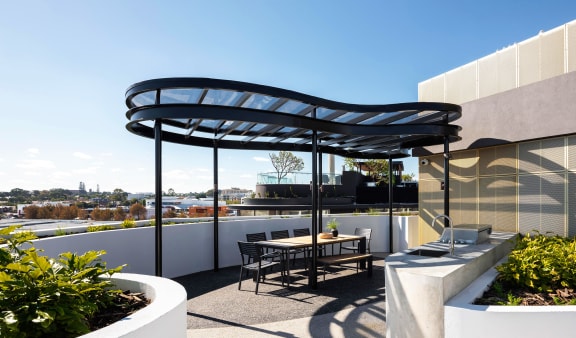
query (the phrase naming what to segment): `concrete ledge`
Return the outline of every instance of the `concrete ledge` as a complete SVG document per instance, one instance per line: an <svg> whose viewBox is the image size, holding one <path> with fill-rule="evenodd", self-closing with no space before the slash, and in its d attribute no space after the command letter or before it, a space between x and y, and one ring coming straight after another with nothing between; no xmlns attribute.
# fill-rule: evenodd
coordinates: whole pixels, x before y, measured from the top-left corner
<svg viewBox="0 0 576 338"><path fill-rule="evenodd" d="M169 279L146 275L119 273L111 277L117 288L134 292L142 292L152 301L150 305L119 321L109 326L82 336L82 338L107 338L111 337L134 338L161 337L180 337L185 338L187 333L186 310L187 295L185 289L179 284Z"/></svg>
<svg viewBox="0 0 576 338"><path fill-rule="evenodd" d="M387 337L395 338L400 337L425 337L436 338L445 337L444 322L444 306L447 301L462 291L482 274L510 252L513 246L511 239L515 238L516 234L510 233L493 233L488 242L476 245L456 245L455 256L446 255L439 257L409 255L407 251L388 256L385 264L386 288ZM441 250L448 251L448 244L436 242L431 242L415 249Z"/></svg>
<svg viewBox="0 0 576 338"><path fill-rule="evenodd" d="M564 338L573 337L576 330L576 306L510 306L476 305L472 304L493 282L498 274L495 267L507 259L504 258L483 274L461 292L446 303L444 310L445 314L444 319L445 337L450 338L464 337L471 338L489 337L493 338L524 337L549 337Z"/></svg>

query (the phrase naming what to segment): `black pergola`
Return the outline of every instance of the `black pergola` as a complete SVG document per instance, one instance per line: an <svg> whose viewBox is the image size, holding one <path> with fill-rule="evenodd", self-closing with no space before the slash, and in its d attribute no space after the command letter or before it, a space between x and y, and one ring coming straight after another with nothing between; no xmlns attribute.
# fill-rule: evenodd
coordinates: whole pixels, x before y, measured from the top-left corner
<svg viewBox="0 0 576 338"><path fill-rule="evenodd" d="M140 82L129 87L126 93L127 117L129 121L125 127L132 133L155 140L156 169L156 275L162 276L162 190L161 171L162 141L186 145L214 148L214 206L217 211L218 195L218 149L234 149L308 152L312 154L312 227L314 250L318 231L319 189L318 180L318 163L323 153L362 159L392 159L408 156L408 151L412 148L444 144L445 198L445 213L448 214L448 179L449 143L460 140L458 134L461 128L450 123L461 117L461 106L445 103L419 102L382 105L368 105L341 103L279 88L243 82L206 78L166 78ZM214 212L214 266L218 270L218 214ZM311 286L316 287L315 266L312 266Z"/></svg>

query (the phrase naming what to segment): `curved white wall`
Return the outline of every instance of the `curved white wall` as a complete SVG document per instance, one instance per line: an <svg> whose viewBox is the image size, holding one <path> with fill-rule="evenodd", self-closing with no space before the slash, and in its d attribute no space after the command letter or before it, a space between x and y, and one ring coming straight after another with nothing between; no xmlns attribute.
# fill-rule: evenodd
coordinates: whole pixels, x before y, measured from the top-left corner
<svg viewBox="0 0 576 338"><path fill-rule="evenodd" d="M155 227L136 228L95 232L45 238L35 241L36 248L44 250L44 254L51 257L56 257L63 252L76 252L81 254L90 250L104 250L108 253L103 258L109 268L127 264L122 272L155 275ZM204 223L186 223L164 226L162 231L163 259L163 276L171 278L214 269L213 222ZM240 265L240 260L237 241L245 239L245 233L265 231L270 237L270 231L288 229L292 236L292 229L311 227L311 217L292 217L288 218L272 217L268 218L236 217L219 221L219 268ZM371 246L372 252L389 252L389 236L388 215L350 215L344 216L326 215L322 224L326 224L329 219L336 218L340 224L339 229L341 233L353 233L356 227L373 228ZM408 244L408 223L418 224L416 216L404 217L394 217L394 251L406 249Z"/></svg>
<svg viewBox="0 0 576 338"><path fill-rule="evenodd" d="M112 280L119 289L135 292L142 292L151 300L151 304L127 317L106 327L82 336L82 338L106 338L110 337L131 338L164 337L185 338L187 331L186 309L187 295L183 286L169 279L151 276L120 273L112 276Z"/></svg>
<svg viewBox="0 0 576 338"><path fill-rule="evenodd" d="M445 337L449 338L453 337L482 338L487 337L494 338L523 337L527 338L548 337L563 338L574 337L576 330L576 306L499 306L473 305L474 300L482 295L497 276L497 272L494 267L487 271L460 293L447 302L444 308L445 314L444 319ZM501 261L494 266L500 265Z"/></svg>

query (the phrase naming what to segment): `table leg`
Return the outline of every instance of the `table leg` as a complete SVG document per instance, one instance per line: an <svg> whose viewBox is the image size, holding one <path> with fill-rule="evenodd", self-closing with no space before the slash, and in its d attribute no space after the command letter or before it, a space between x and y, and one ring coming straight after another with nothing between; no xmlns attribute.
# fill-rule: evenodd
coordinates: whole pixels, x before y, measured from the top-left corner
<svg viewBox="0 0 576 338"><path fill-rule="evenodd" d="M364 254L366 253L366 237L362 237L362 239L360 239L358 247L359 251L359 253ZM362 270L366 269L366 260L362 260L361 262L360 260L360 267Z"/></svg>
<svg viewBox="0 0 576 338"><path fill-rule="evenodd" d="M284 263L285 267L286 276L287 280L287 288L291 287L290 286L290 255L289 250L283 250L283 255L285 255Z"/></svg>

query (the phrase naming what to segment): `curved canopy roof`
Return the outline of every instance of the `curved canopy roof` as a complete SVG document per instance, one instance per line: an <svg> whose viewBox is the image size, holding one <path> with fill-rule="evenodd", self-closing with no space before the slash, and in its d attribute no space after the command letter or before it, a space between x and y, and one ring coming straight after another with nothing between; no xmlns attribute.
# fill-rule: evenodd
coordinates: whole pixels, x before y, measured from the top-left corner
<svg viewBox="0 0 576 338"><path fill-rule="evenodd" d="M441 144L447 139L451 142L459 140L460 127L449 123L461 117L461 107L455 104L423 102L377 105L352 104L332 101L284 89L242 82L207 78L167 78L144 81L133 85L126 92L127 117L129 121L125 128L137 135L154 138L154 124L157 120L162 122L162 140L180 144L213 147L216 141L218 147L228 149L277 150L311 152L313 144L313 131L317 132L318 148L321 152L362 159L406 156L407 151L411 148Z"/></svg>

